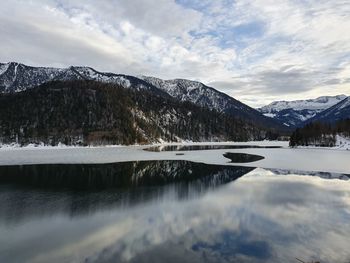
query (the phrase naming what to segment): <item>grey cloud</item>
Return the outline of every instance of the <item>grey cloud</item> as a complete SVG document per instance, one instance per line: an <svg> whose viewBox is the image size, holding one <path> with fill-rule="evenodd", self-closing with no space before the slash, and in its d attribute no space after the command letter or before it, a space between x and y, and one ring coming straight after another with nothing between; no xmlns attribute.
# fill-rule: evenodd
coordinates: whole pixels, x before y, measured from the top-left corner
<svg viewBox="0 0 350 263"><path fill-rule="evenodd" d="M244 92L252 94L260 92L264 92L266 94L286 94L298 92L302 92L308 90L312 86L315 79L312 72L308 72L304 70L292 70L286 71L282 69L280 70L267 70L259 72L255 74L242 75L241 77L237 78L233 78L232 81L220 82L213 82L209 84L211 85L221 87L224 91L229 92Z"/></svg>
<svg viewBox="0 0 350 263"><path fill-rule="evenodd" d="M8 24L8 27L0 27L0 33L4 42L2 45L2 50L6 49L6 52L2 51L0 56L6 61L16 61L38 66L56 66L79 65L92 65L99 66L103 69L107 69L109 67L119 65L118 59L122 59L115 56L111 56L98 50L86 43L77 39L72 38L68 39L54 31L50 32L43 32L29 25L21 24ZM128 65L124 62L125 67L120 69L126 71ZM0 23L4 22L0 17Z"/></svg>
<svg viewBox="0 0 350 263"><path fill-rule="evenodd" d="M277 71L271 70L266 70L254 76L252 82L254 86L261 87L269 92L278 94L298 92L304 91L310 88L313 84L314 78L310 78L313 73L308 72L304 70Z"/></svg>
<svg viewBox="0 0 350 263"><path fill-rule="evenodd" d="M340 71L340 69L311 70L303 69L288 69L287 71L282 69L280 70L273 70L275 71L267 70L259 73L259 74L251 76L253 86L264 88L268 93L279 94L291 94L299 92L305 92L313 88L323 86L330 85L334 85L338 84L343 83L343 79L336 76Z"/></svg>
<svg viewBox="0 0 350 263"><path fill-rule="evenodd" d="M286 66L278 70L266 70L253 74L243 75L237 78L232 78L232 81L220 82L213 82L209 85L217 86L226 91L234 90L243 91L249 86L250 92L264 91L268 94L289 94L307 91L316 86L330 85L334 85L350 81L348 79L336 78L335 76L340 70L336 71L332 70L318 71L310 71L303 69L293 69L293 66Z"/></svg>
<svg viewBox="0 0 350 263"><path fill-rule="evenodd" d="M57 6L65 10L68 12L77 8L83 11L88 12L101 20L106 21L112 25L124 20L128 21L135 26L142 29L157 35L168 36L177 36L187 32L197 27L200 22L201 14L193 9L186 9L175 3L175 1L143 0L105 0L101 1L89 0L85 1L79 0L61 0L57 2Z"/></svg>

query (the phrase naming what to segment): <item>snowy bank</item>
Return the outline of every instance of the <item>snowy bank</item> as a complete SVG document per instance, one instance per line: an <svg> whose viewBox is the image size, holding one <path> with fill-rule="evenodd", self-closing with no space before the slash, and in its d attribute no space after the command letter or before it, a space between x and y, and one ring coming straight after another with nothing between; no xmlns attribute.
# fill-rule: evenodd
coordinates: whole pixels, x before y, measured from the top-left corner
<svg viewBox="0 0 350 263"><path fill-rule="evenodd" d="M294 148L305 149L319 149L319 148L331 150L343 150L350 151L350 138L344 137L345 136L336 135L336 142L334 147L330 147L312 146L297 146Z"/></svg>

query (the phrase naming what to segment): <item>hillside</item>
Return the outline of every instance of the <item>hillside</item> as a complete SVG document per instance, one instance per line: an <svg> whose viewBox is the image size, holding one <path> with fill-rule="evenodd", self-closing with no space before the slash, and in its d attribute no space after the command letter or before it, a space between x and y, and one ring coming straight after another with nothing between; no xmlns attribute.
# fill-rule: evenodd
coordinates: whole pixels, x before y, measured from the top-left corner
<svg viewBox="0 0 350 263"><path fill-rule="evenodd" d="M2 143L16 142L23 144L43 142L47 144L56 145L60 142L68 145L77 144L125 144L188 140L199 141L234 140L245 140L264 139L270 133L238 118L201 107L188 102L180 102L172 98L167 98L146 90L126 89L117 84L109 84L93 81L70 81L66 82L54 81L19 93L5 94L0 95L0 139Z"/></svg>
<svg viewBox="0 0 350 263"><path fill-rule="evenodd" d="M333 123L333 124L321 122L311 122L307 124L301 128L297 128L292 134L290 138L290 146L324 146L331 147L335 146L338 141L338 146L346 146L350 137L350 119L343 119Z"/></svg>
<svg viewBox="0 0 350 263"><path fill-rule="evenodd" d="M233 116L237 116L252 121L258 125L263 127L267 127L281 131L287 131L288 127L284 126L279 122L269 117L262 115L261 113L245 104L211 87L207 86L200 82L183 79L164 80L152 77L141 76L141 78L145 81L165 92L174 98L181 101L188 101L200 106L216 110Z"/></svg>
<svg viewBox="0 0 350 263"><path fill-rule="evenodd" d="M350 97L348 97L331 107L319 113L312 118L307 121L308 122L315 122L315 121L327 123L334 123L338 121L350 118Z"/></svg>

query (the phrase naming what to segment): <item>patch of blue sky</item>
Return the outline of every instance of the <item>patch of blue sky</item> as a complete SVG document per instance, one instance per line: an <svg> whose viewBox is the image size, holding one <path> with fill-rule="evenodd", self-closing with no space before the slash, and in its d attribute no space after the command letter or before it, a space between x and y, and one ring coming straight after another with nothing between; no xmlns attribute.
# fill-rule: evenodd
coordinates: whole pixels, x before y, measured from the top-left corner
<svg viewBox="0 0 350 263"><path fill-rule="evenodd" d="M247 47L252 40L257 39L263 37L265 30L265 25L261 22L252 22L250 23L242 24L235 26L225 26L227 25L219 26L213 30L203 32L191 31L190 35L195 38L210 37L216 41L216 44L222 48L228 48L243 49Z"/></svg>
<svg viewBox="0 0 350 263"><path fill-rule="evenodd" d="M195 10L204 14L209 14L211 10L212 1L202 0L175 0L176 3L186 8L189 8Z"/></svg>

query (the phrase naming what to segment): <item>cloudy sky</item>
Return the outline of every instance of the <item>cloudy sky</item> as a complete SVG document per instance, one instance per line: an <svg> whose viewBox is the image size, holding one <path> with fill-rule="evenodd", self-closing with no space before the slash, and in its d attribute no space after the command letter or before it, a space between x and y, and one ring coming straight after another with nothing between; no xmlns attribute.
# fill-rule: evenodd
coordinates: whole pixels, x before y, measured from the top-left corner
<svg viewBox="0 0 350 263"><path fill-rule="evenodd" d="M309 98L325 95L350 94L350 0L173 0L1 0L0 11L0 60L4 62L15 61L36 66L52 66L63 67L71 65L84 65L93 67L98 70L138 75L150 75L167 79L176 78L184 78L201 81L230 95L252 106L260 106L275 100L287 100Z"/></svg>

